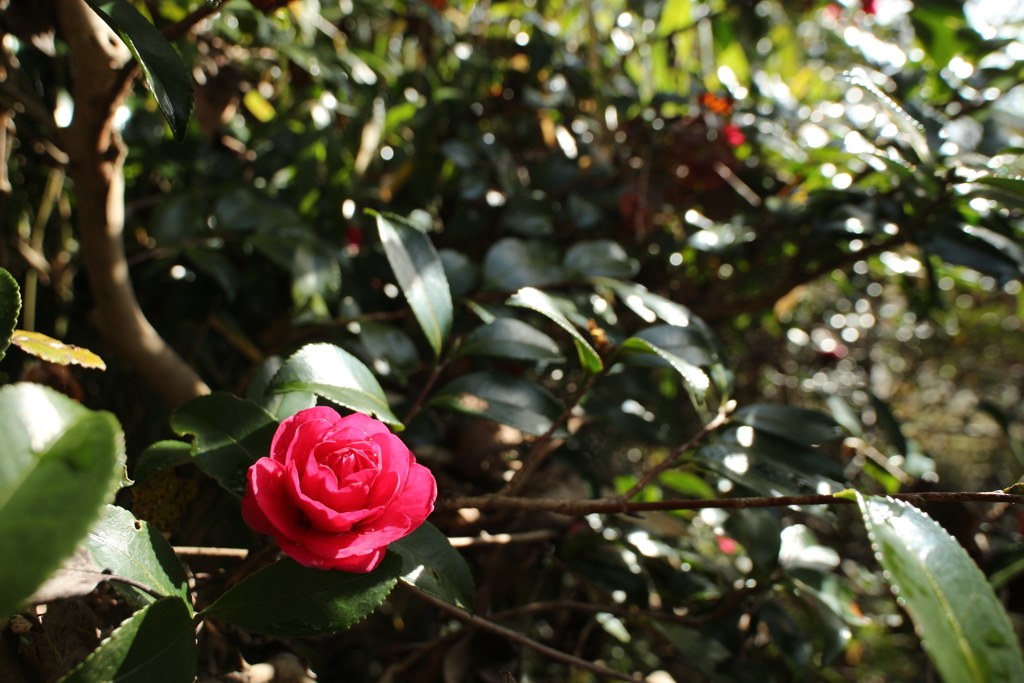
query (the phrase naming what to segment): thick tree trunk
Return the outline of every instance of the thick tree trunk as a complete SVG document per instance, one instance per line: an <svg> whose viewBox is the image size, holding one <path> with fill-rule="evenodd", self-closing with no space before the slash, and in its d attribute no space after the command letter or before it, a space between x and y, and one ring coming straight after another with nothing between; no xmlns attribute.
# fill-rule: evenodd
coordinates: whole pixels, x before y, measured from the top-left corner
<svg viewBox="0 0 1024 683"><path fill-rule="evenodd" d="M99 329L116 354L157 391L172 408L191 398L211 391L201 379L163 339L148 321L140 308L130 281L123 243L124 213L124 186L123 165L125 150L113 125L113 115L134 79L122 83L121 70L131 59L130 52L108 26L81 0L59 0L59 16L64 36L71 48L75 69L73 95L75 110L72 124L62 132L62 145L69 157L69 174L74 182L78 225L85 267L96 304L96 316Z"/></svg>

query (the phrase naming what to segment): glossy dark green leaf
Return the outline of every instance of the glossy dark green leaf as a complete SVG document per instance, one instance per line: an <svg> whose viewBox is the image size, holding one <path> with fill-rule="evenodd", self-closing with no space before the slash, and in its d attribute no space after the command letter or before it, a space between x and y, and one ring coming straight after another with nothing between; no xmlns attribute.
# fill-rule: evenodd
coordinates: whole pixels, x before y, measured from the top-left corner
<svg viewBox="0 0 1024 683"><path fill-rule="evenodd" d="M209 248L188 249L185 254L198 271L210 277L223 291L229 301L233 301L237 295L240 284L240 275L238 270L232 262L220 251Z"/></svg>
<svg viewBox="0 0 1024 683"><path fill-rule="evenodd" d="M401 428L401 421L392 413L380 384L364 364L346 351L332 344L320 343L305 346L286 360L269 385L267 392L278 393L293 391L303 391L315 394L352 410L368 414L395 427Z"/></svg>
<svg viewBox="0 0 1024 683"><path fill-rule="evenodd" d="M192 445L184 441L164 440L155 443L145 449L136 462L134 472L135 483L139 484L161 471L192 462Z"/></svg>
<svg viewBox="0 0 1024 683"><path fill-rule="evenodd" d="M652 354L667 363L681 375L691 399L695 406L703 405L706 401L706 393L711 384L707 375L697 366L672 353L661 348L646 340L639 337L632 337L623 342L620 348L629 358L633 354Z"/></svg>
<svg viewBox="0 0 1024 683"><path fill-rule="evenodd" d="M707 367L719 362L717 349L708 341L702 331L691 325L684 327L672 325L655 325L636 332L635 336L652 344L694 365Z"/></svg>
<svg viewBox="0 0 1024 683"><path fill-rule="evenodd" d="M907 440L898 421L887 403L869 390L867 392L870 398L872 406L876 412L877 426L897 453L905 456L909 449Z"/></svg>
<svg viewBox="0 0 1024 683"><path fill-rule="evenodd" d="M694 316L686 307L649 291L641 285L610 278L595 277L591 279L594 284L612 289L623 303L648 323L653 323L660 318L671 325L684 328L690 325L691 320Z"/></svg>
<svg viewBox="0 0 1024 683"><path fill-rule="evenodd" d="M191 683L194 679L197 666L197 653L195 631L190 611L184 602L175 596L156 601L136 612L126 620L80 665L66 679L62 683L98 683L102 682L131 683Z"/></svg>
<svg viewBox="0 0 1024 683"><path fill-rule="evenodd" d="M169 124L176 141L181 142L185 136L195 97L191 75L180 56L155 27L127 0L87 0L88 3L119 36L129 48L142 69L147 84Z"/></svg>
<svg viewBox="0 0 1024 683"><path fill-rule="evenodd" d="M315 406L317 398L313 393L300 391L272 394L267 395L267 389L276 374L281 368L284 362L280 356L269 356L257 368L252 377L246 392L246 399L258 405L281 421L301 411Z"/></svg>
<svg viewBox="0 0 1024 683"><path fill-rule="evenodd" d="M994 176L984 176L974 179L974 182L996 188L1002 191L1019 197L1024 200L1024 178L1018 177Z"/></svg>
<svg viewBox="0 0 1024 683"><path fill-rule="evenodd" d="M95 563L119 577L129 579L148 588L163 597L176 596L190 606L188 581L184 569L170 545L161 533L144 521L136 519L132 513L122 508L107 504L81 544L89 550ZM153 596L132 586L124 585L125 589L132 591L141 601L150 602L154 600Z"/></svg>
<svg viewBox="0 0 1024 683"><path fill-rule="evenodd" d="M0 361L4 358L6 351L9 346L11 337L14 332L21 309L21 299L19 287L15 279L6 269L0 268Z"/></svg>
<svg viewBox="0 0 1024 683"><path fill-rule="evenodd" d="M37 384L15 384L0 388L0 516L0 572L0 614L10 614L19 602L27 597L73 553L79 541L83 538L119 479L119 458L124 454L124 440L117 421L110 413L88 410L63 395Z"/></svg>
<svg viewBox="0 0 1024 683"><path fill-rule="evenodd" d="M396 376L401 378L416 370L420 363L419 353L413 339L399 327L384 323L370 321L360 323L359 336L363 350L377 373L383 376Z"/></svg>
<svg viewBox="0 0 1024 683"><path fill-rule="evenodd" d="M480 282L480 268L475 262L460 252L450 249L440 249L439 254L444 270L446 278L449 284L452 296L457 297L467 296L477 288Z"/></svg>
<svg viewBox="0 0 1024 683"><path fill-rule="evenodd" d="M226 393L219 392L192 399L178 407L170 417L171 428L180 436L193 435L192 452L196 465L228 491L241 497L245 492L248 470L258 459L269 455L271 441L279 422L264 409L253 403Z"/></svg>
<svg viewBox="0 0 1024 683"><path fill-rule="evenodd" d="M530 361L560 362L565 360L556 342L547 335L524 322L511 318L500 318L489 324L479 327L467 336L459 348L459 352L464 355L474 355Z"/></svg>
<svg viewBox="0 0 1024 683"><path fill-rule="evenodd" d="M1002 605L996 597L984 575L963 548L938 524L918 509L901 501L880 497L865 497L857 494L867 531L880 564L887 572L894 594L911 615L933 662L944 680L961 682L1024 681L1024 665L1017 637Z"/></svg>
<svg viewBox="0 0 1024 683"><path fill-rule="evenodd" d="M698 629L674 623L655 621L654 626L676 649L682 659L707 676L714 676L717 665L734 655L720 642L704 635Z"/></svg>
<svg viewBox="0 0 1024 683"><path fill-rule="evenodd" d="M346 629L364 619L384 601L395 585L402 567L402 560L396 553L388 553L383 562L372 572L360 574L307 568L288 558L277 561L252 574L230 589L202 613L202 617L215 617L255 633L281 637L306 637L329 634Z"/></svg>
<svg viewBox="0 0 1024 683"><path fill-rule="evenodd" d="M87 349L64 343L41 333L15 329L9 341L29 354L55 364L64 365L76 364L86 368L106 369L104 361L97 355Z"/></svg>
<svg viewBox="0 0 1024 683"><path fill-rule="evenodd" d="M489 288L504 291L511 291L526 287L539 287L559 281L563 276L562 269L554 260L549 248L541 244L510 237L498 241L487 252L482 267L485 283Z"/></svg>
<svg viewBox="0 0 1024 683"><path fill-rule="evenodd" d="M798 443L809 445L821 444L841 439L843 435L841 427L829 416L818 411L776 404L752 404L739 409L729 417L732 422L748 425L758 430L779 436Z"/></svg>
<svg viewBox="0 0 1024 683"><path fill-rule="evenodd" d="M620 244L611 240L580 241L568 249L563 260L563 266L568 274L586 277L626 278L634 276L639 270L639 262L627 254Z"/></svg>
<svg viewBox="0 0 1024 683"><path fill-rule="evenodd" d="M445 535L427 521L409 535L390 544L389 548L398 554L402 560L400 580L432 596L471 611L475 601L475 590L473 578L469 568L462 556L450 543Z"/></svg>
<svg viewBox="0 0 1024 683"><path fill-rule="evenodd" d="M904 138L911 146L922 162L928 165L933 164L933 159L924 128L922 124L914 118L876 86L860 68L843 74L839 78L861 88L886 110Z"/></svg>
<svg viewBox="0 0 1024 683"><path fill-rule="evenodd" d="M536 436L546 433L563 410L561 403L549 392L535 383L507 374L495 372L481 372L460 377L440 390L431 401L431 405L439 406L504 423Z"/></svg>
<svg viewBox="0 0 1024 683"><path fill-rule="evenodd" d="M453 307L448 283L440 257L428 236L396 217L377 214L376 218L381 242L400 286L412 310L436 356L440 355L444 342L451 330Z"/></svg>
<svg viewBox="0 0 1024 683"><path fill-rule="evenodd" d="M546 316L572 336L578 352L582 366L590 373L599 372L603 367L603 363L600 357L587 340L573 324L568 320L549 295L531 287L526 287L520 290L507 301L507 305L529 308Z"/></svg>
<svg viewBox="0 0 1024 683"><path fill-rule="evenodd" d="M724 432L715 443L702 447L697 453L695 461L762 495L800 495L818 493L831 493L845 488L842 468L826 454L765 433L744 425Z"/></svg>

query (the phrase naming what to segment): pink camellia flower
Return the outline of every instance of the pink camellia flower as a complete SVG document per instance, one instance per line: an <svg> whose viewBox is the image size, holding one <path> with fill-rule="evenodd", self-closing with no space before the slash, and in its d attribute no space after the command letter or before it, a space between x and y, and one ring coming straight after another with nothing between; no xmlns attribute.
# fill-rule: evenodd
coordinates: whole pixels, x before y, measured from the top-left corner
<svg viewBox="0 0 1024 683"><path fill-rule="evenodd" d="M438 488L430 470L418 464L409 449L379 421L358 413L343 417L329 407L313 407L282 421L272 441L270 456L259 459L248 471L248 485L241 504L245 523L258 532L272 535L285 553L304 566L358 572L371 572L384 558L388 544L413 532L432 511Z"/></svg>

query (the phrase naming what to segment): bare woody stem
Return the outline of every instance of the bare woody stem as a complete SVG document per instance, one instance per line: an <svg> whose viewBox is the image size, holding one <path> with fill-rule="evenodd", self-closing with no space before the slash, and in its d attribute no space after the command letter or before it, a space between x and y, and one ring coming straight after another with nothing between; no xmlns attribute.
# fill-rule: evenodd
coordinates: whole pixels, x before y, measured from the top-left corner
<svg viewBox="0 0 1024 683"><path fill-rule="evenodd" d="M542 463L549 452L549 445L554 435L568 420L584 396L588 393L595 383L611 369L613 363L606 362L604 368L598 372L591 375L571 398L560 415L556 419L548 430L534 442L521 467L501 490L498 495L510 495L520 492L528 479Z"/></svg>
<svg viewBox="0 0 1024 683"><path fill-rule="evenodd" d="M702 428L688 441L682 445L672 450L664 460L645 475L628 491L619 498L623 501L628 501L640 492L653 480L666 470L674 466L680 456L697 446L703 438L723 424L726 420L728 415L727 406L723 405L715 417Z"/></svg>
<svg viewBox="0 0 1024 683"><path fill-rule="evenodd" d="M124 184L123 163L126 151L113 125L113 115L134 83L134 67L130 65L131 54L96 14L81 0L60 0L60 14L64 34L74 59L76 74L74 85L75 114L71 126L61 132L60 144L69 157L69 174L74 182L77 207L77 219L84 261L96 307L96 322L110 347L173 407L193 397L210 392L209 388L154 329L142 312L130 280L123 242L124 218Z"/></svg>
<svg viewBox="0 0 1024 683"><path fill-rule="evenodd" d="M610 499L584 500L538 499L495 495L440 500L436 504L436 509L445 510L472 508L483 510L508 509L551 512L574 516L581 516L589 514L626 514L648 511L693 510L710 508L731 509L820 505L839 505L856 504L853 499L825 494L794 496L756 497L698 500L667 500L652 502L632 502ZM1024 496L995 491L991 492L935 492L895 494L891 498L912 503L934 502L939 503L966 502L981 502L1015 504L1024 504Z"/></svg>
<svg viewBox="0 0 1024 683"><path fill-rule="evenodd" d="M433 597L413 587L407 587L424 600L462 620L474 626L530 648L553 660L578 667L602 676L633 683L638 680L632 676L574 656L539 643L525 635L516 631L508 629L489 620L472 614L460 608Z"/></svg>

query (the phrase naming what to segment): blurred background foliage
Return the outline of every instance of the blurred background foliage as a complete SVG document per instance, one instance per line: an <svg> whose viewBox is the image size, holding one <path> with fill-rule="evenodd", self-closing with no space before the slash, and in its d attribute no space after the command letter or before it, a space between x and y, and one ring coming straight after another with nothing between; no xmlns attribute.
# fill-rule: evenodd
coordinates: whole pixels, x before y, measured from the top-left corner
<svg viewBox="0 0 1024 683"><path fill-rule="evenodd" d="M676 373L666 367L608 372L585 398L526 494L561 499L623 494L729 399L815 408L830 413L844 432L823 440L798 413L782 413L770 424L737 420L639 493L641 499L826 492L851 482L864 491L989 490L1010 486L1024 473L1022 299L1024 172L1024 3L975 1L527 0L520 2L296 0L287 4L233 0L176 43L197 84L195 113L183 144L175 144L153 98L140 85L115 116L127 148L126 240L132 281L147 317L213 389L242 393L305 342L331 341L359 357L376 373L397 415L406 416L432 377L435 356L401 295L367 208L405 216L438 247L456 304L453 337L462 338L497 318L527 321L544 333L529 356L450 354L435 390L472 372L496 372L537 382L563 402L586 381L566 337L544 318L503 304L521 286L545 290L568 319L612 346L637 333L712 373L715 390L706 407L693 409ZM933 680L912 626L889 595L851 508L828 511L719 511L622 517L444 513L435 523L453 537L550 528L554 537L543 543L466 549L479 587L478 606L553 647L627 671L662 671L656 681ZM364 625L329 639L289 642L208 628L202 670L209 676L289 650L307 658L320 680L499 681L505 669L524 682L595 679L453 622L399 591ZM24 283L23 325L103 353L72 227L76 194L43 130L22 116L5 131L9 161L0 262ZM531 436L513 427L454 413L442 402L417 410L403 437L437 476L443 497L496 491L521 467ZM105 373L37 365L12 349L6 371L65 390L88 406L113 410L125 427L130 463L152 442L170 437L165 405L112 356ZM185 466L135 496L135 513L161 525L176 544L244 546L252 542L229 501ZM3 17L6 67L66 125L71 117L69 53L35 5L11 1ZM956 505L929 509L998 582L1010 612L1021 607L1022 518L1015 511ZM135 0L159 27L182 19L195 7L185 0ZM520 608L540 601L603 603L603 611ZM199 564L196 577L222 581L224 568ZM760 429L756 448L745 440L744 424Z"/></svg>

